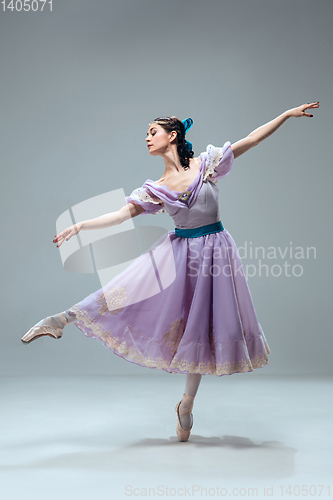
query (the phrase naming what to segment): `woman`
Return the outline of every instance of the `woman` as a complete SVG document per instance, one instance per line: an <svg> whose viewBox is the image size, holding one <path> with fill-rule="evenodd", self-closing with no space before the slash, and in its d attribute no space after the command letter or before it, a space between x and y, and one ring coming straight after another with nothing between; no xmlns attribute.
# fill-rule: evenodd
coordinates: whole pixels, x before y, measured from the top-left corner
<svg viewBox="0 0 333 500"><path fill-rule="evenodd" d="M235 242L220 220L217 181L230 173L234 159L241 155L271 135L290 117L314 116L304 111L319 107L319 102L305 104L289 110L252 132L245 138L231 145L228 140L221 148L210 145L195 159L191 143L185 139L186 132L193 124L192 118L182 121L175 117L156 118L149 126L146 140L150 155L163 157L166 166L161 179L154 181L149 179L126 198L127 204L119 210L69 227L55 237L54 242L59 247L80 231L110 227L141 214L154 214L166 212L173 218L176 227L161 238L122 272L105 286L63 312L43 319L28 331L21 339L26 344L44 335L61 338L64 326L72 322L88 336L99 340L117 355L138 365L187 375L183 399L176 404L177 420L176 430L179 441L188 441L193 424L193 404L202 376L209 373L219 376L252 371L267 364L270 349L257 317Z"/></svg>

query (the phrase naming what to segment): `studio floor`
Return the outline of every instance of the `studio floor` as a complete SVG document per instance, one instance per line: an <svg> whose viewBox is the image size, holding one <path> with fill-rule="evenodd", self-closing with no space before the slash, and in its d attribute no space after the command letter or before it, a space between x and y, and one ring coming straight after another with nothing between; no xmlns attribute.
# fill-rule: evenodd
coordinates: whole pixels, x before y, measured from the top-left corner
<svg viewBox="0 0 333 500"><path fill-rule="evenodd" d="M0 499L5 500L60 500L126 498L156 497L189 498L221 497L288 498L304 497L327 498L333 494L332 476L333 464L333 437L332 400L333 378L307 375L287 376L266 375L261 369L254 372L220 377L206 376L202 378L193 409L194 424L189 442L179 442L176 435L176 403L181 399L185 381L184 375L161 373L155 376L81 376L1 377L0 454Z"/></svg>

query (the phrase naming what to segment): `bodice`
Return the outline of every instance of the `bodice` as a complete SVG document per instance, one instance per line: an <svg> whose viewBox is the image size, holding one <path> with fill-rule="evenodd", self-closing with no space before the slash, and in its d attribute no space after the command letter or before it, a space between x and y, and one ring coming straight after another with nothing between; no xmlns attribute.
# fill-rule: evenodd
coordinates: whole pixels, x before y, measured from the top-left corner
<svg viewBox="0 0 333 500"><path fill-rule="evenodd" d="M209 180L205 180L202 184L193 204L189 208L179 207L165 201L163 202L165 210L172 218L176 227L183 229L194 228L220 221L219 202L219 188L216 184Z"/></svg>
<svg viewBox="0 0 333 500"><path fill-rule="evenodd" d="M130 196L125 197L127 203L132 202L141 205L145 210L141 214L156 214L166 212L172 217L176 227L182 229L191 229L220 221L219 204L219 188L216 184L218 179L225 177L230 173L234 159L234 155L229 140L221 147L216 147L211 144L208 145L205 151L200 154L201 161L198 175L183 193L171 190L165 185L161 185L156 181L149 179L140 187L134 190Z"/></svg>

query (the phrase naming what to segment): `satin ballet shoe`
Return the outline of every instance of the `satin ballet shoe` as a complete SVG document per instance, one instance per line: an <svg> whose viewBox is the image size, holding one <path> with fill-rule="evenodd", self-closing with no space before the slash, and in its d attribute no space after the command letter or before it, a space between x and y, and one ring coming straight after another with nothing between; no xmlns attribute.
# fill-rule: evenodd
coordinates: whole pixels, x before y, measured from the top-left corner
<svg viewBox="0 0 333 500"><path fill-rule="evenodd" d="M190 436L191 430L193 426L193 416L192 412L194 401L194 397L184 393L183 398L180 402L176 404L175 410L177 414L177 425L176 430L177 436L179 441L183 442L188 440ZM191 427L187 430L182 428L180 418L183 416L189 414L190 412L191 418ZM186 407L181 406L182 401Z"/></svg>
<svg viewBox="0 0 333 500"><path fill-rule="evenodd" d="M61 312L53 317L51 316L46 318L42 320L31 328L21 339L23 343L27 344L43 336L47 335L56 339L62 338L63 332L63 328L68 324L68 320ZM63 326L61 327L58 322L55 318L57 318Z"/></svg>

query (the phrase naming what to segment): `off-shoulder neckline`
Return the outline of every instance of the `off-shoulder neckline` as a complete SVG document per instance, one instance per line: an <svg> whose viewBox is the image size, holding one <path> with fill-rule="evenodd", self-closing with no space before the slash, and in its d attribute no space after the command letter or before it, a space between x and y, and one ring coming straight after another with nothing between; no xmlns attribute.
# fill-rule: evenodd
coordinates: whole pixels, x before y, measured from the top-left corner
<svg viewBox="0 0 333 500"><path fill-rule="evenodd" d="M199 156L201 160L200 166L199 167L199 171L197 175L190 185L186 189L182 191L178 191L172 190L165 184L162 185L160 184L156 181L152 181L155 185L161 188L166 188L169 192L179 194L183 193L187 191L190 191L192 186L196 183L198 179L202 172L202 169L204 161L202 157L202 156L204 153L203 151Z"/></svg>

